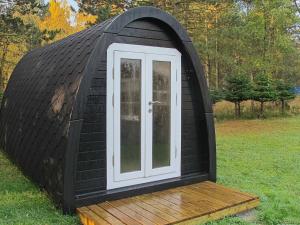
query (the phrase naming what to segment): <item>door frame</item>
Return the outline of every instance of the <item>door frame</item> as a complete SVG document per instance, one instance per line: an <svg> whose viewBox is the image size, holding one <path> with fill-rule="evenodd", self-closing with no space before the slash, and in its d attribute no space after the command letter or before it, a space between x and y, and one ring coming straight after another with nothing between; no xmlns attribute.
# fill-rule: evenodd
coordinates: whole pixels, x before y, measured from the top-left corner
<svg viewBox="0 0 300 225"><path fill-rule="evenodd" d="M128 44L118 43L112 43L107 50L107 80L106 115L106 158L107 190L117 188L139 184L177 177L181 176L181 54L177 49ZM116 114L120 116L119 107L117 107L117 113L115 107L117 95L114 92L115 88L120 88L120 86L114 86L116 82L116 76L121 74L114 71L116 66L114 60L116 55L128 55L129 59L131 54L142 57L141 53L154 60L165 57L171 59L172 70L175 69L176 81L175 83L176 87L176 103L173 109L172 104L171 105L171 117L174 121L170 123L174 125L174 141L171 140L171 152L174 148L175 153L171 154L172 165L175 167L164 171L164 168L154 169L148 169L153 164L141 162L142 170L147 177L140 177L138 173L133 172L126 181L126 176L119 176L120 174L114 172L115 170L115 166L120 167L120 165L116 165L116 156L114 152L116 145L114 134L116 127L119 126L119 120L116 120ZM149 82L149 66L145 57L144 62L141 63L146 67L141 69L143 70L146 77L145 81L142 80L142 87ZM142 106L141 114L146 108ZM141 153L142 160L146 160L144 159ZM172 158L174 154L176 155L172 160ZM150 154L146 152L145 155Z"/></svg>

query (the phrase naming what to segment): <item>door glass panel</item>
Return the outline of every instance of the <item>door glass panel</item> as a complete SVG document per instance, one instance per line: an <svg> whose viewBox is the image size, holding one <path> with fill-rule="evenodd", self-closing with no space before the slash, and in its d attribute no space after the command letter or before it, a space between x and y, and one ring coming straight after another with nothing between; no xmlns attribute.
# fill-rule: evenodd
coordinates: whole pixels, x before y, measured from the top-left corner
<svg viewBox="0 0 300 225"><path fill-rule="evenodd" d="M171 92L171 63L163 61L153 61L153 123L153 129L152 162L152 167L155 168L170 166L170 120Z"/></svg>
<svg viewBox="0 0 300 225"><path fill-rule="evenodd" d="M121 167L121 173L136 171L141 170L141 59L130 59L122 58L121 61Z"/></svg>

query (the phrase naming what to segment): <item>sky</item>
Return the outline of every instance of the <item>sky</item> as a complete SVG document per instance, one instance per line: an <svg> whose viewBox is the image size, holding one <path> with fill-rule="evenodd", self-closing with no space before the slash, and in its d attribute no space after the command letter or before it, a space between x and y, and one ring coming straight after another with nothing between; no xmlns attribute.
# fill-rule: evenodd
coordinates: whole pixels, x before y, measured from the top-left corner
<svg viewBox="0 0 300 225"><path fill-rule="evenodd" d="M74 1L76 0L67 0L72 7L77 11L78 10L78 6L76 2ZM48 1L50 0L45 0L46 3L50 2Z"/></svg>

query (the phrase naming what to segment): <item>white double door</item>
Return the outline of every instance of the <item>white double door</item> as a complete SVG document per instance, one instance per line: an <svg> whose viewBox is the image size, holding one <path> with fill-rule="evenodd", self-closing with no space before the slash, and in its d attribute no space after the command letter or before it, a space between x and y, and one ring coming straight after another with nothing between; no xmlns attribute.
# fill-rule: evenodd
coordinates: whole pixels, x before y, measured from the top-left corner
<svg viewBox="0 0 300 225"><path fill-rule="evenodd" d="M174 49L159 48L116 44L111 53L109 54L113 59L112 79L110 83L113 87L112 102L112 133L111 131L113 145L108 155L108 180L107 184L109 189L155 181L180 176L180 145L181 115L180 92L181 88L180 73L181 62L180 61L180 53Z"/></svg>

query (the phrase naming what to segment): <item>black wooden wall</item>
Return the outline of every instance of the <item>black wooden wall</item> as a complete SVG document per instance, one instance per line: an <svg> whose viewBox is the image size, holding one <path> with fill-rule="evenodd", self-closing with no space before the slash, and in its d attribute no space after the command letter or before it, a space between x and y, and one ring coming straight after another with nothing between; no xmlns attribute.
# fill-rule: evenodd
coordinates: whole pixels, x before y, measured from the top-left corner
<svg viewBox="0 0 300 225"><path fill-rule="evenodd" d="M204 111L199 89L199 84L190 61L183 49L181 41L177 40L175 33L165 26L154 20L138 20L127 25L115 38L112 42L173 48L177 48L182 54L182 176L197 174L207 174L209 169L208 148L208 140L204 115ZM88 98L83 120L82 128L80 136L80 143L76 170L75 193L78 199L88 193L106 191L106 65L106 55L102 55L100 59L94 60L98 62L96 75L92 78L92 82L87 99Z"/></svg>

